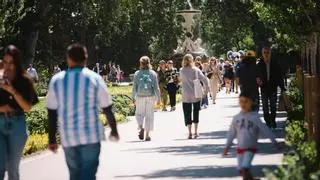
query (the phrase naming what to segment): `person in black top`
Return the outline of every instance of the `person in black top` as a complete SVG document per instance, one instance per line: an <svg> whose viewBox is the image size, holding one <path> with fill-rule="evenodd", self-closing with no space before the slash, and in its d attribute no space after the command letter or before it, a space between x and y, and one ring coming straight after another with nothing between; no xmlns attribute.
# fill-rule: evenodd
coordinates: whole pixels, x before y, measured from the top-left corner
<svg viewBox="0 0 320 180"><path fill-rule="evenodd" d="M104 81L107 81L108 71L109 73L108 67L105 63L102 68L102 70L101 74Z"/></svg>
<svg viewBox="0 0 320 180"><path fill-rule="evenodd" d="M232 81L234 78L234 72L233 67L228 60L227 62L226 60L224 67L224 78L226 89L226 93L229 94L230 94L231 90L231 85Z"/></svg>
<svg viewBox="0 0 320 180"><path fill-rule="evenodd" d="M254 111L259 111L259 88L257 82L258 75L257 60L255 56L255 52L253 51L247 51L241 61L239 65L239 68L236 69L236 81L237 83L240 87L241 92L245 92L250 95L250 97L253 101L254 103L252 109Z"/></svg>
<svg viewBox="0 0 320 180"><path fill-rule="evenodd" d="M10 180L19 180L19 168L20 160L27 137L25 112L30 111L33 105L35 105L38 101L37 95L32 80L22 68L20 56L20 51L14 46L10 45L5 50L3 59L4 71L4 76L5 80L0 84L0 180L4 180L5 171L8 170L8 176Z"/></svg>
<svg viewBox="0 0 320 180"><path fill-rule="evenodd" d="M277 91L278 87L280 87L282 92L285 91L283 74L279 64L276 60L276 59L272 57L271 53L271 49L268 47L264 47L262 50L263 60L261 60L258 64L259 75L258 76L258 83L261 88L261 93L263 106L264 118L268 127L272 128L276 128L277 127L276 123L277 97Z"/></svg>
<svg viewBox="0 0 320 180"><path fill-rule="evenodd" d="M179 88L178 81L178 70L174 67L173 62L174 61L170 60L167 62L168 66L167 70L165 74L166 74L166 81L167 85L166 85L169 96L170 101L171 111L170 109L171 112L176 110L176 95Z"/></svg>

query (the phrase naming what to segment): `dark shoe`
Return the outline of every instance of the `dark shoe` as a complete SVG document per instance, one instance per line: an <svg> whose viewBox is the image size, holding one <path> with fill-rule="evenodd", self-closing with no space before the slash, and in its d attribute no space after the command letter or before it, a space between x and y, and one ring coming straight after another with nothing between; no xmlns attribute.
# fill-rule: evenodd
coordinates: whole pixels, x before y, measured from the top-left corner
<svg viewBox="0 0 320 180"><path fill-rule="evenodd" d="M194 137L194 139L197 139L199 136L199 134L195 134Z"/></svg>
<svg viewBox="0 0 320 180"><path fill-rule="evenodd" d="M192 135L190 134L188 137L188 139L192 139Z"/></svg>
<svg viewBox="0 0 320 180"><path fill-rule="evenodd" d="M167 109L165 108L162 109L163 112L167 112Z"/></svg>
<svg viewBox="0 0 320 180"><path fill-rule="evenodd" d="M171 110L170 111L172 112L176 110L176 107L171 107Z"/></svg>
<svg viewBox="0 0 320 180"><path fill-rule="evenodd" d="M143 127L140 131L138 136L140 140L143 140L144 138L144 130Z"/></svg>
<svg viewBox="0 0 320 180"><path fill-rule="evenodd" d="M145 141L151 141L151 138L150 137L146 137Z"/></svg>
<svg viewBox="0 0 320 180"><path fill-rule="evenodd" d="M275 129L277 128L277 123L275 122L272 123L272 128Z"/></svg>

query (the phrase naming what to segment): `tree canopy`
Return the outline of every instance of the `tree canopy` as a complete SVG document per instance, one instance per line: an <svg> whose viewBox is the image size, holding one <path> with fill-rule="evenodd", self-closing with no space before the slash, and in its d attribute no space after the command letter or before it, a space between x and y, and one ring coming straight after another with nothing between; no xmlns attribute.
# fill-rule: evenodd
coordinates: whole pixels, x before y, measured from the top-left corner
<svg viewBox="0 0 320 180"><path fill-rule="evenodd" d="M129 70L136 67L137 59L142 55L148 55L155 61L171 57L179 39L183 37L182 22L176 15L177 10L189 8L187 1L183 0L107 0L84 0L80 1L72 0L22 0L12 1L2 0L0 7L0 48L2 49L9 44L15 44L23 50L23 65L34 62L51 67L55 64L61 64L65 58L65 49L71 42L80 42L87 45L90 56L90 63L114 61ZM190 0L194 7L203 11L200 20L200 35L209 54L219 56L231 49L257 49L270 40L280 52L286 52L298 50L301 44L305 41L307 34L313 31L320 31L320 2L316 0L290 0L284 1L268 0Z"/></svg>

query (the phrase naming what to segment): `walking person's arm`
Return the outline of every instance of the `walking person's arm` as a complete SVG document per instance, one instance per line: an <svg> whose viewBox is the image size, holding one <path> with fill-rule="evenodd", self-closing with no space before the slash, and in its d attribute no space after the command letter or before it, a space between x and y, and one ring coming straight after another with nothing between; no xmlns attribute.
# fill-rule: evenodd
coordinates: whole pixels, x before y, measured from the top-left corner
<svg viewBox="0 0 320 180"><path fill-rule="evenodd" d="M161 96L159 84L158 77L156 73L154 73L154 79L153 83L154 81L154 86L155 94L157 99L157 103L160 104L160 100Z"/></svg>
<svg viewBox="0 0 320 180"><path fill-rule="evenodd" d="M57 133L58 119L58 113L57 111L58 107L58 103L56 93L54 90L54 80L51 80L49 87L47 98L47 102L48 118L49 122L48 127L48 132L49 142L48 149L55 153L57 152L57 148L58 148L56 137Z"/></svg>
<svg viewBox="0 0 320 180"><path fill-rule="evenodd" d="M29 81L27 85L26 83L25 92L18 92L18 90L14 88L10 81L8 79L0 88L1 88L11 94L12 96L18 104L23 110L24 112L28 112L31 110L32 106L38 102L38 99L32 83L30 82Z"/></svg>
<svg viewBox="0 0 320 180"><path fill-rule="evenodd" d="M227 136L227 140L225 148L223 154L223 156L227 156L228 154L229 149L232 145L234 139L236 135L236 132L235 121L233 120L230 126L229 131Z"/></svg>
<svg viewBox="0 0 320 180"><path fill-rule="evenodd" d="M114 114L112 110L112 99L109 93L108 92L107 87L102 78L100 77L99 76L98 85L99 86L98 89L99 105L102 109L108 121L108 123L111 129L111 132L109 138L112 141L117 141L119 140L119 136L117 128L117 123Z"/></svg>
<svg viewBox="0 0 320 180"><path fill-rule="evenodd" d="M133 80L132 93L132 97L133 101L135 101L137 93L137 77L138 73L137 71L134 75Z"/></svg>
<svg viewBox="0 0 320 180"><path fill-rule="evenodd" d="M277 67L278 78L279 84L278 84L281 90L281 92L285 92L286 91L285 84L284 82L285 78L282 68L281 68L279 63L277 63L276 69Z"/></svg>
<svg viewBox="0 0 320 180"><path fill-rule="evenodd" d="M263 85L262 77L262 73L261 70L262 72L261 68L262 70L261 65L262 67L261 62L257 62L259 63L256 65L256 79L258 86L262 87L261 86ZM261 59L260 61L262 61Z"/></svg>
<svg viewBox="0 0 320 180"><path fill-rule="evenodd" d="M206 93L205 91L206 95L209 91L209 87L208 78L199 70L197 70L198 76L199 80L203 83L205 87L204 86Z"/></svg>

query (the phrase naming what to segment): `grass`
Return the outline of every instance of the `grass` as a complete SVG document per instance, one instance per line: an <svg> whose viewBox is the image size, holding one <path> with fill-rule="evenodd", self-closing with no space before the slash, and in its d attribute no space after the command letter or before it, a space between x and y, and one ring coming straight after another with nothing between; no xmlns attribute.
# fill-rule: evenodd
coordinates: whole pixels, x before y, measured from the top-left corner
<svg viewBox="0 0 320 180"><path fill-rule="evenodd" d="M127 96L131 97L132 90L132 86L112 86L108 87L108 90L111 95L121 95L119 94L125 95L129 95Z"/></svg>

